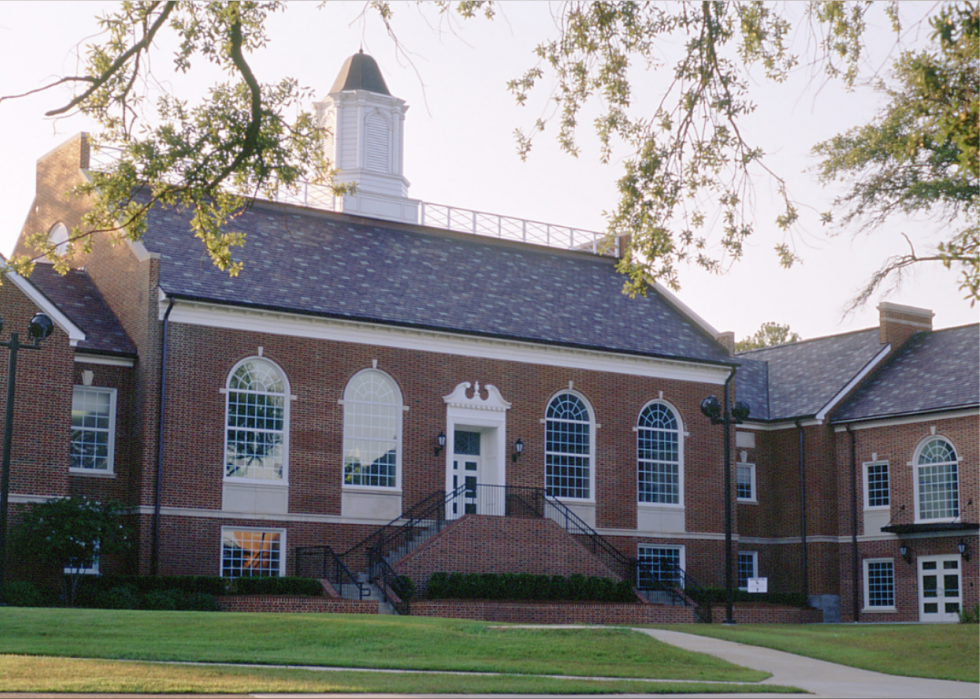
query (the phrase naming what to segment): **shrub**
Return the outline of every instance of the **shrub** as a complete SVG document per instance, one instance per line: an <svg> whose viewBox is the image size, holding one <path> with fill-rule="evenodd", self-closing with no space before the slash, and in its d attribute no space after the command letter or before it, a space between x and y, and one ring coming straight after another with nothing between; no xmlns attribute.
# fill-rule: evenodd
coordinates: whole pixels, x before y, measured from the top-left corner
<svg viewBox="0 0 980 699"><path fill-rule="evenodd" d="M44 596L38 588L32 583L25 581L14 581L4 585L0 599L4 603L11 606L22 607L35 607L44 606L45 601Z"/></svg>
<svg viewBox="0 0 980 699"><path fill-rule="evenodd" d="M133 588L125 586L115 587L100 593L96 598L95 603L95 607L106 609L136 609L139 605L139 597L137 593Z"/></svg>
<svg viewBox="0 0 980 699"><path fill-rule="evenodd" d="M426 596L431 599L442 599L448 597L448 591L449 575L444 572L437 572L432 574L428 581L426 591Z"/></svg>
<svg viewBox="0 0 980 699"><path fill-rule="evenodd" d="M430 599L547 600L569 600L635 603L636 598L632 583L628 580L614 581L608 578L573 575L567 578L558 575L552 576L523 573L482 574L437 572L432 574L426 587L425 596Z"/></svg>
<svg viewBox="0 0 980 699"><path fill-rule="evenodd" d="M197 592L186 595L182 600L179 609L189 611L203 611L207 612L216 611L222 611L218 603L215 595L201 592Z"/></svg>
<svg viewBox="0 0 980 699"><path fill-rule="evenodd" d="M415 586L412 580L407 575L397 575L392 581L392 590L402 601L407 602L412 598L415 592Z"/></svg>
<svg viewBox="0 0 980 699"><path fill-rule="evenodd" d="M140 603L140 608L147 610L168 610L173 611L181 608L185 595L180 589L170 589L168 590L154 590L144 595Z"/></svg>
<svg viewBox="0 0 980 699"><path fill-rule="evenodd" d="M310 578L288 577L242 577L234 579L233 585L234 593L242 595L289 595L322 596L323 588L318 580Z"/></svg>
<svg viewBox="0 0 980 699"><path fill-rule="evenodd" d="M964 608L959 612L960 623L967 624L971 623L975 624L980 623L980 604L976 604L971 608Z"/></svg>

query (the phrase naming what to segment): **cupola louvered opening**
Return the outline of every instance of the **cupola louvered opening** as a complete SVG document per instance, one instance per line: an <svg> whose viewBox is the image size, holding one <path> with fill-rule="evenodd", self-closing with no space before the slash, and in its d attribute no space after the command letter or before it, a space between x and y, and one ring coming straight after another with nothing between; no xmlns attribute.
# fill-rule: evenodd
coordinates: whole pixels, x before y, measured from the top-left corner
<svg viewBox="0 0 980 699"><path fill-rule="evenodd" d="M336 117L334 113L330 113L323 122L324 134L324 147L326 156L336 167L338 159L336 152Z"/></svg>
<svg viewBox="0 0 980 699"><path fill-rule="evenodd" d="M385 173L389 172L389 129L387 121L378 113L373 113L367 117L365 125L365 166L368 170Z"/></svg>

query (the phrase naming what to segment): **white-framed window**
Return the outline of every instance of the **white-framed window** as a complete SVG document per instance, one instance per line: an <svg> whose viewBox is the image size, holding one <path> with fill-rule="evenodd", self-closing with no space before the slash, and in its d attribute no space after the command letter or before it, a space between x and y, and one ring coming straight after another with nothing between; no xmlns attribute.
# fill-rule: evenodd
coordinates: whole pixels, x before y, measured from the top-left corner
<svg viewBox="0 0 980 699"><path fill-rule="evenodd" d="M289 390L285 373L274 363L261 357L252 357L239 362L230 372L226 386L226 430L224 475L226 479L242 479L285 482L287 478L289 407Z"/></svg>
<svg viewBox="0 0 980 699"><path fill-rule="evenodd" d="M759 577L758 572L758 552L739 551L738 554L737 566L738 574L738 588L744 590L748 590L748 579L755 578Z"/></svg>
<svg viewBox="0 0 980 699"><path fill-rule="evenodd" d="M941 437L931 437L919 445L915 453L915 497L916 521L950 521L959 517L958 461L955 449L949 441Z"/></svg>
<svg viewBox="0 0 980 699"><path fill-rule="evenodd" d="M72 402L70 462L70 471L77 473L87 473L110 474L114 473L114 456L116 409L116 389L85 386L74 386Z"/></svg>
<svg viewBox="0 0 980 699"><path fill-rule="evenodd" d="M58 222L50 228L47 241L55 246L55 253L59 255L63 255L67 253L70 246L70 234L68 229L64 223Z"/></svg>
<svg viewBox="0 0 980 699"><path fill-rule="evenodd" d="M736 496L738 501L753 503L757 502L756 477L756 465L751 463L738 463L736 466Z"/></svg>
<svg viewBox="0 0 980 699"><path fill-rule="evenodd" d="M866 610L895 610L894 563L893 559L864 559L864 601Z"/></svg>
<svg viewBox="0 0 980 699"><path fill-rule="evenodd" d="M223 527L221 531L222 535L220 573L222 577L279 577L285 575L285 542L286 532L282 529L262 529Z"/></svg>
<svg viewBox="0 0 980 699"><path fill-rule="evenodd" d="M684 546L641 544L638 546L637 561L637 586L641 589L650 589L655 586L655 582L671 584L681 584L681 572L684 568Z"/></svg>
<svg viewBox="0 0 980 699"><path fill-rule="evenodd" d="M683 470L681 426L675 410L663 402L651 402L643 408L638 418L637 429L638 502L645 503L679 505L683 503Z"/></svg>
<svg viewBox="0 0 980 699"><path fill-rule="evenodd" d="M343 482L345 486L396 488L400 485L400 475L403 407L401 393L395 381L384 372L374 369L368 369L357 373L350 379L345 390L343 402L344 413Z"/></svg>
<svg viewBox="0 0 980 699"><path fill-rule="evenodd" d="M76 574L81 575L100 575L100 558L98 553L99 545L97 541L95 548L96 552L89 566L85 567L74 567L70 565L63 568L64 575L72 575Z"/></svg>
<svg viewBox="0 0 980 699"><path fill-rule="evenodd" d="M865 509L887 509L890 505L889 464L886 460L864 463L864 484L865 500L864 505Z"/></svg>
<svg viewBox="0 0 980 699"><path fill-rule="evenodd" d="M585 500L592 500L592 469L594 458L594 422L591 409L582 397L572 392L561 392L549 402L546 413L545 454L545 485L548 494L554 497Z"/></svg>

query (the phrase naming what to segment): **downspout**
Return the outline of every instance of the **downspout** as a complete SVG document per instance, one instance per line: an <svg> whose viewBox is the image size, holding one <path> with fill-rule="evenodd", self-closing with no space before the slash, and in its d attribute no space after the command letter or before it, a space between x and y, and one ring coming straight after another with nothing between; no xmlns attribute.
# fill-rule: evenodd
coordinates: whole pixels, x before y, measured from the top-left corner
<svg viewBox="0 0 980 699"><path fill-rule="evenodd" d="M154 524L153 543L151 561L151 575L155 576L159 575L159 562L161 519L163 464L166 394L167 360L169 317L174 305L174 299L171 297L163 319L163 326L161 356L160 388L159 405L159 423L157 453L154 513Z"/></svg>
<svg viewBox="0 0 980 699"><path fill-rule="evenodd" d="M805 464L805 452L804 433L801 423L798 419L795 423L798 430L799 440L798 446L799 460L800 494L801 509L800 520L802 547L802 561L803 595L806 600L809 596L807 544L806 505Z"/></svg>
<svg viewBox="0 0 980 699"><path fill-rule="evenodd" d="M856 436L850 425L846 425L846 430L850 437L851 483L852 488L851 497L852 532L852 594L853 616L855 624L860 621L859 591L858 587L859 583L858 530L857 478L856 461Z"/></svg>

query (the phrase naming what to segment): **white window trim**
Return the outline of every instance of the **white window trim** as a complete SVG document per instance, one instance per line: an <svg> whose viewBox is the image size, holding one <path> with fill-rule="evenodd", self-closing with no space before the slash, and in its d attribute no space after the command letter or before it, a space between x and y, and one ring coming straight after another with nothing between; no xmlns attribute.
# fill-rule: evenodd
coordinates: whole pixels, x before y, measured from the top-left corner
<svg viewBox="0 0 980 699"><path fill-rule="evenodd" d="M894 605L894 601L897 596L896 573L895 563L893 558L881 557L883 558L874 558L864 559L863 566L863 605L862 612L876 613L885 612L896 612L898 608ZM872 607L869 603L870 592L869 587L869 565L872 563L880 563L889 561L892 565L892 574L893 604L890 606L880 606Z"/></svg>
<svg viewBox="0 0 980 699"><path fill-rule="evenodd" d="M752 560L752 575L749 576L750 579L759 577L758 557L758 552L754 551L738 551L736 559L736 573L738 568L738 561L741 556L751 556ZM749 588L739 586L739 590L746 590Z"/></svg>
<svg viewBox="0 0 980 699"><path fill-rule="evenodd" d="M404 448L403 416L405 411L404 397L398 382L388 373L380 369L374 368L368 368L359 371L352 375L345 386L343 397L340 402L342 411L341 432L341 485L343 490L367 492L380 492L388 494L402 494L402 455ZM380 374L387 378L393 385L398 401L396 408L396 441L395 484L391 486L383 486L356 484L347 484L344 461L346 450L345 442L346 418L347 391L354 379L365 373L375 373Z"/></svg>
<svg viewBox="0 0 980 699"><path fill-rule="evenodd" d="M872 511L885 511L890 510L891 496L892 472L889 461L885 460L863 462L863 487L864 491L863 498L864 509ZM888 494L889 504L873 506L869 504L870 493L869 478L869 468L873 466L880 466L883 465L887 467L889 489Z"/></svg>
<svg viewBox="0 0 980 699"><path fill-rule="evenodd" d="M280 549L279 562L279 568L278 577L285 577L286 572L287 546L287 530L283 528L271 528L232 526L221 526L218 550L218 576L223 577L223 556L224 548L223 544L226 531L239 532L247 532L276 533L280 535L279 542Z"/></svg>
<svg viewBox="0 0 980 699"><path fill-rule="evenodd" d="M959 515L954 517L936 518L922 518L920 506L920 468L919 459L925 446L936 439L941 439L947 442L953 449L958 458L956 462L957 466L957 499L959 499L961 491L961 475L959 467L961 460L959 456L960 452L949 438L939 434L927 436L916 446L911 464L913 471L913 489L915 516L914 523L937 523L954 522L960 519L963 509L958 505Z"/></svg>
<svg viewBox="0 0 980 699"><path fill-rule="evenodd" d="M640 553L642 549L673 549L678 551L678 565L680 569L686 572L687 568L686 563L686 546L681 544L663 544L647 542L637 544L637 560L641 559Z"/></svg>
<svg viewBox="0 0 980 699"><path fill-rule="evenodd" d="M637 489L636 498L639 507L658 507L683 509L685 505L685 483L684 438L687 433L679 410L671 403L661 399L648 401L640 410L634 423L634 429L637 433L636 450L637 448L636 465ZM653 404L663 405L671 411L677 423L678 443L678 503L670 503L646 502L639 500L639 456L638 452L639 442L639 420L646 408Z"/></svg>
<svg viewBox="0 0 980 699"><path fill-rule="evenodd" d="M107 469L101 469L73 467L69 465L69 474L97 477L115 477L114 458L116 435L117 405L117 389L113 388L81 385L73 385L73 397L76 390L81 390L91 392L107 393L110 399L107 459Z"/></svg>
<svg viewBox="0 0 980 699"><path fill-rule="evenodd" d="M596 432L597 424L595 411L590 401L581 392L570 389L564 389L553 394L546 402L544 420L545 432L543 445L546 449L547 441L548 421L552 418L548 418L548 410L553 401L562 395L570 394L580 399L584 404L589 415L589 437L590 441L589 462L589 496L585 498L578 498L563 496L552 496L561 502L578 503L595 503L596 457ZM545 488L547 491L547 452L544 454L544 472Z"/></svg>
<svg viewBox="0 0 980 699"><path fill-rule="evenodd" d="M756 463L741 462L736 464L736 498L738 503L745 504L758 504L756 470ZM738 479L737 477L738 467L748 467L750 474L750 481L751 497L747 498L738 497Z"/></svg>
<svg viewBox="0 0 980 699"><path fill-rule="evenodd" d="M75 574L84 575L100 575L100 557L98 552L99 546L96 544L96 553L90 566L82 568L76 569L70 566L65 566L63 570L65 575L71 575Z"/></svg>
<svg viewBox="0 0 980 699"><path fill-rule="evenodd" d="M221 470L224 482L241 483L247 483L279 487L289 487L289 457L290 413L292 398L290 384L288 376L280 364L263 356L256 355L242 359L233 366L227 374L223 390L225 401L224 421L222 431L222 465ZM266 479L237 476L228 476L227 471L227 440L230 394L231 396L230 381L239 368L246 362L256 360L270 364L276 368L282 377L283 383L284 410L283 415L283 458L282 477L278 479Z"/></svg>

